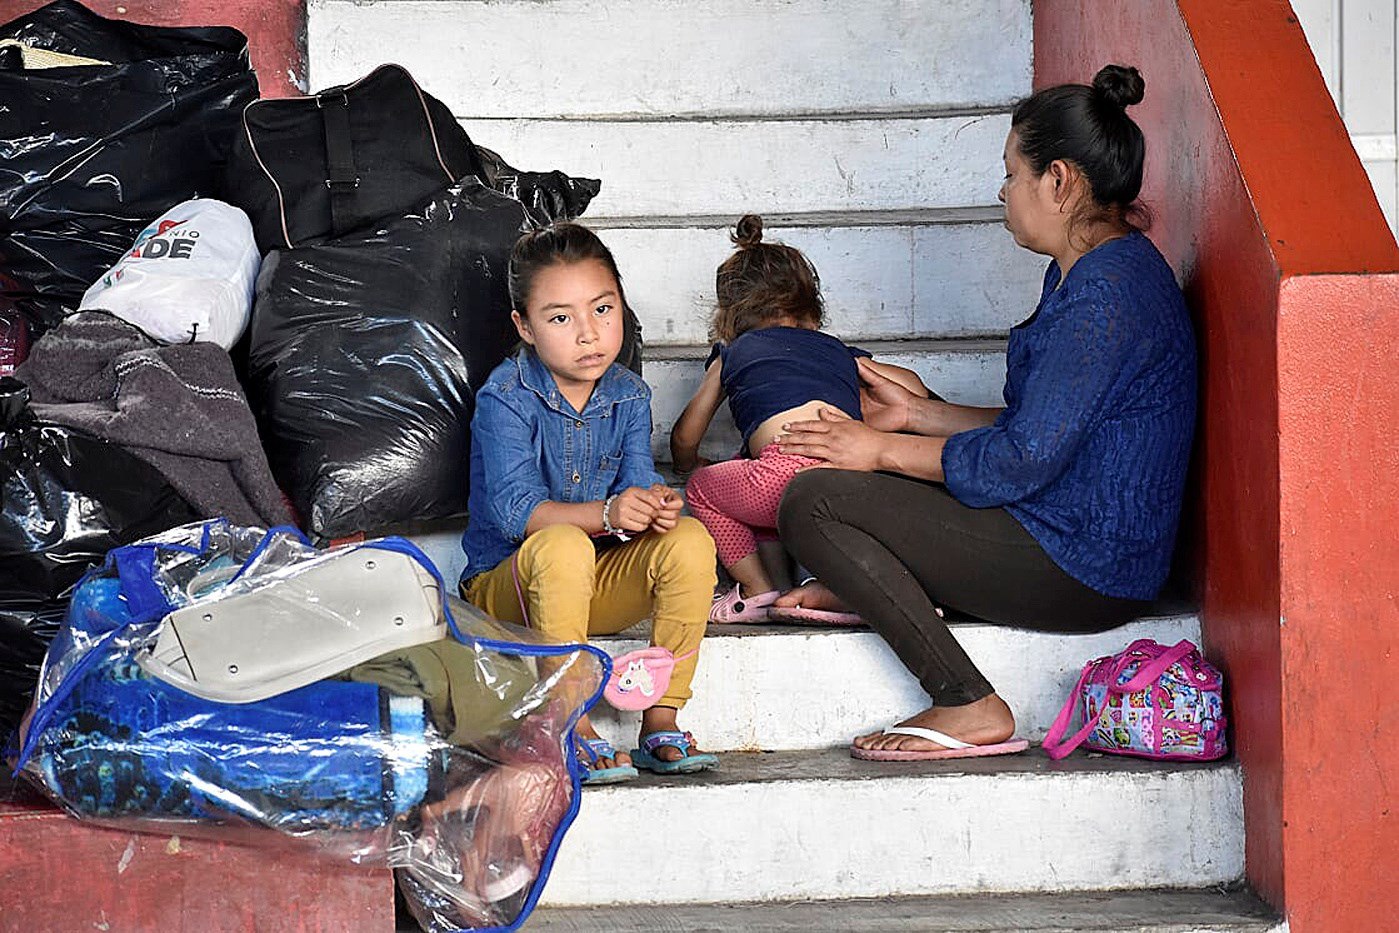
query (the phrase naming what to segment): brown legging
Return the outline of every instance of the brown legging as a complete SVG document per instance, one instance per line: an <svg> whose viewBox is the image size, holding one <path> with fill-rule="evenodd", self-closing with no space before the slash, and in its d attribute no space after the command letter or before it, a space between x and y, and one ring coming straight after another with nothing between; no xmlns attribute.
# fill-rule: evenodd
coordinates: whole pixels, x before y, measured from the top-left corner
<svg viewBox="0 0 1399 933"><path fill-rule="evenodd" d="M1022 526L1002 508L974 509L960 503L941 485L896 475L827 469L798 474L788 487L779 510L779 537L795 557L884 638L938 706L959 706L995 692L933 609L942 606L989 623L1054 632L1098 632L1121 624L1139 615L1147 603L1102 595L1061 570Z"/></svg>

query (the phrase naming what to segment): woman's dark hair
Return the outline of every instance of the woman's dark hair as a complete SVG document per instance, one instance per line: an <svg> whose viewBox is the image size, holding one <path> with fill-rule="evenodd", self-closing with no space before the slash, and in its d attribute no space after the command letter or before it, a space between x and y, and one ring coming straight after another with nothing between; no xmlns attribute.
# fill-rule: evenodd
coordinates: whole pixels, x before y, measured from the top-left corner
<svg viewBox="0 0 1399 933"><path fill-rule="evenodd" d="M823 306L818 275L813 265L798 249L776 242L762 243L763 223L759 215L747 214L740 219L730 237L736 250L720 265L716 273L717 308L711 329L711 338L729 343L748 330L786 319L818 327L823 323Z"/></svg>
<svg viewBox="0 0 1399 933"><path fill-rule="evenodd" d="M1067 84L1041 90L1017 105L1012 114L1012 129L1016 132L1021 156L1038 176L1056 159L1073 164L1089 184L1093 204L1083 204L1070 223L1076 224L1107 219L1119 219L1134 226L1142 226L1148 217L1144 208L1136 202L1143 181L1144 139L1141 130L1124 109L1143 100L1145 82L1136 68L1109 64L1096 74L1091 85Z"/></svg>
<svg viewBox="0 0 1399 933"><path fill-rule="evenodd" d="M621 277L611 252L592 230L573 221L554 224L526 233L517 240L510 256L508 278L508 289L513 308L524 316L535 279L540 271L551 266L594 260L603 263L617 281L620 302L625 307L625 297L621 292Z"/></svg>

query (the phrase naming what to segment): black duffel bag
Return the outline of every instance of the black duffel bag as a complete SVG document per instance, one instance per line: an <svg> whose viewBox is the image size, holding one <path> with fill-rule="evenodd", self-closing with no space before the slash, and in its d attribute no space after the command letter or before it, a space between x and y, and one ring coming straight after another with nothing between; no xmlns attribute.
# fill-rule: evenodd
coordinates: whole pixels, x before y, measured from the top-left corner
<svg viewBox="0 0 1399 933"><path fill-rule="evenodd" d="M261 100L248 107L228 165L229 200L250 214L260 250L285 249L344 235L371 224L401 216L437 192L469 175L522 203L534 225L580 215L601 187L597 180L570 177L560 172L524 172L511 167L495 153L475 145L444 103L422 90L407 70L387 63L359 80L305 97Z"/></svg>
<svg viewBox="0 0 1399 933"><path fill-rule="evenodd" d="M487 181L485 168L475 146L444 104L424 92L403 67L386 63L359 80L305 97L260 100L244 110L244 132L239 135L229 166L229 187L235 203L250 214L261 250L294 248L327 237L338 237L383 218L399 216L443 188L470 174Z"/></svg>

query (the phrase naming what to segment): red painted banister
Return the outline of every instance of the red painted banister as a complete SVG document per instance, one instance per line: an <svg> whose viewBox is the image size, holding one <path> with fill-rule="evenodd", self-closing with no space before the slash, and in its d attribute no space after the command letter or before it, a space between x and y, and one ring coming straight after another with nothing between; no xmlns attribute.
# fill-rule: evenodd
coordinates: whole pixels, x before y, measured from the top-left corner
<svg viewBox="0 0 1399 933"><path fill-rule="evenodd" d="M1157 215L1151 234L1176 269L1195 317L1201 358L1202 399L1193 510L1184 538L1196 561L1207 647L1229 677L1236 749L1244 767L1248 878L1261 894L1286 911L1292 933L1373 929L1399 870L1399 816L1390 787L1399 771L1399 654L1391 648L1399 623L1399 443L1392 412L1399 409L1399 252L1290 6L1281 0L1136 0L1130 3L1038 0L1034 6L1035 86L1087 81L1108 61L1137 65L1146 80L1146 100L1132 111L1148 139L1145 198Z"/></svg>

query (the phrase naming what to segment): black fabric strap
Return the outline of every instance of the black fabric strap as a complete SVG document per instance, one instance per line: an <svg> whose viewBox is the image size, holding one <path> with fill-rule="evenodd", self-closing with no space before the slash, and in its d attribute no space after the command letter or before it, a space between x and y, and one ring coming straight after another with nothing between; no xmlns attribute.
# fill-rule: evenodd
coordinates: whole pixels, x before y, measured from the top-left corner
<svg viewBox="0 0 1399 933"><path fill-rule="evenodd" d="M355 193L359 180L354 163L349 121L347 95L340 93L317 96L317 102L322 112L327 158L327 170L326 185L329 190L332 236L339 236L353 227Z"/></svg>

